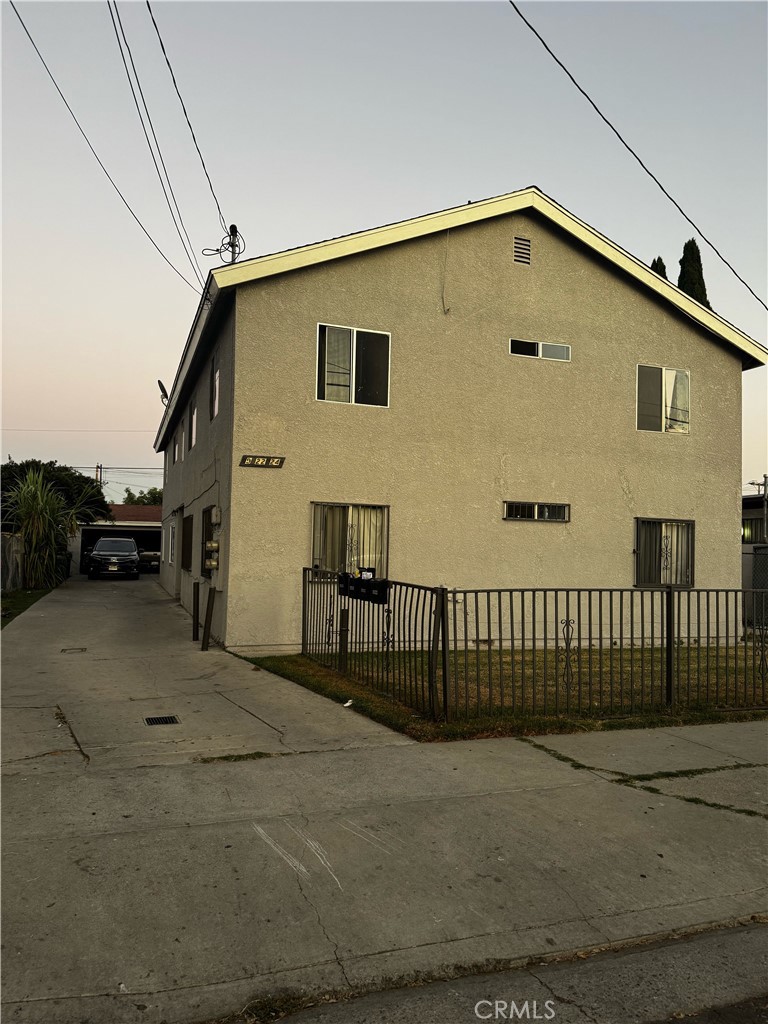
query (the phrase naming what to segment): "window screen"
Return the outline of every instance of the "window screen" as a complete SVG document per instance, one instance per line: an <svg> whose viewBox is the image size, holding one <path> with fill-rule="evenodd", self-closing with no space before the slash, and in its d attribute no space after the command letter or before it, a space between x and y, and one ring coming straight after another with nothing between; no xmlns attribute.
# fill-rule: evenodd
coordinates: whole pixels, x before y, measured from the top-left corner
<svg viewBox="0 0 768 1024"><path fill-rule="evenodd" d="M690 380L688 371L656 366L639 365L637 369L637 430L643 430L665 432L688 433L690 420Z"/></svg>

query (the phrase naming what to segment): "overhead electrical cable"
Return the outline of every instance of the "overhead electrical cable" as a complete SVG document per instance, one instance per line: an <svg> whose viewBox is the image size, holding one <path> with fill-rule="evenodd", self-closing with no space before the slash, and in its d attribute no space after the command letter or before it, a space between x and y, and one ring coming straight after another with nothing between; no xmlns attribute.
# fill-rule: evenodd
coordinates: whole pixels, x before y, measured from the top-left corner
<svg viewBox="0 0 768 1024"><path fill-rule="evenodd" d="M53 84L89 148L96 160L122 201L126 208L158 253L171 268L196 294L200 294L199 289L182 274L160 248L131 207L98 155L60 88L19 13L13 0L9 0L10 4L31 44L38 56Z"/></svg>
<svg viewBox="0 0 768 1024"><path fill-rule="evenodd" d="M145 98L131 50L124 30L116 2L107 0L107 4L121 57L146 142L172 219L186 256L199 282L200 286L204 287L205 279L196 257L178 205ZM127 51L144 110L144 116L139 105L134 84L125 57L123 45ZM145 115L150 128L157 152L157 158L152 147L144 120ZM164 182L157 159L158 157L166 178ZM169 191L173 204L169 198Z"/></svg>
<svg viewBox="0 0 768 1024"><path fill-rule="evenodd" d="M685 212L680 205L667 190L660 181L650 170L633 148L627 143L620 133L602 112L585 90L577 81L565 65L555 54L537 30L527 19L513 0L507 1L521 19L539 40L545 49L565 73L576 88L585 98L604 122L635 159L703 240L763 307L768 311L768 306L765 302L738 273L731 264L690 217Z"/></svg>
<svg viewBox="0 0 768 1024"><path fill-rule="evenodd" d="M175 90L179 100L195 146L203 168L210 190L216 204L221 226L225 232L229 230L225 220L209 174L188 115L187 111L178 86L175 75L168 56L156 21L150 5L149 0L146 0L146 5L156 32L160 46L172 79Z"/></svg>

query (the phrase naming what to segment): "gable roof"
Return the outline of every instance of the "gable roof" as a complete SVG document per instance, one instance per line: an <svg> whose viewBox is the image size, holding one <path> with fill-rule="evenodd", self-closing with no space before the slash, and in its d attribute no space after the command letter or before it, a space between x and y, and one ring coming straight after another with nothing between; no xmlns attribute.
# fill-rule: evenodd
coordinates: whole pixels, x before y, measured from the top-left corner
<svg viewBox="0 0 768 1024"><path fill-rule="evenodd" d="M768 349L658 275L646 265L546 195L535 185L518 191L402 221L219 267L211 271L174 383L169 401L155 443L156 450L165 442L176 404L177 386L183 383L196 347L200 340L209 311L221 293L240 285L349 256L361 254L399 243L517 212L533 210L627 274L658 297L671 305L738 352L745 370L768 363Z"/></svg>

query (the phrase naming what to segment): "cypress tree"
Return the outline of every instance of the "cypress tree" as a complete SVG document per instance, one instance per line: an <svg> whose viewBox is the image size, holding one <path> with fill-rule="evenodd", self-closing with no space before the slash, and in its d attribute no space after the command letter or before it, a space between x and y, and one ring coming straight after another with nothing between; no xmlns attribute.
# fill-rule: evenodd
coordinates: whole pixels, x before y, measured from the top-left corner
<svg viewBox="0 0 768 1024"><path fill-rule="evenodd" d="M682 257L680 261L680 273L678 281L678 287L707 308L711 308L707 296L706 286L704 281L700 250L695 239L691 239L684 244Z"/></svg>
<svg viewBox="0 0 768 1024"><path fill-rule="evenodd" d="M659 256L653 260L649 268L665 279L668 279L665 265L663 259Z"/></svg>

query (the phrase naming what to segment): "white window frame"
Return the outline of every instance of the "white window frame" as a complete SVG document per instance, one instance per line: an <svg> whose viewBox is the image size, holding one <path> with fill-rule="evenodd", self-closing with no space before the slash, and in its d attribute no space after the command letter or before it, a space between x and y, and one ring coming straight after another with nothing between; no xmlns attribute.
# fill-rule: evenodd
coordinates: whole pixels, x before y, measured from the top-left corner
<svg viewBox="0 0 768 1024"><path fill-rule="evenodd" d="M195 400L190 404L189 413L189 438L188 451L191 451L196 442L197 422L197 405Z"/></svg>
<svg viewBox="0 0 768 1024"><path fill-rule="evenodd" d="M541 342L530 339L518 338L509 338L508 345L508 354L520 358L543 359L550 361L563 362L571 362L571 345L557 342ZM533 344L537 346L537 351L536 355L530 355L511 351L511 346L513 342L522 342L526 344ZM547 346L554 346L567 349L567 358L561 358L553 356L545 355L543 350Z"/></svg>
<svg viewBox="0 0 768 1024"><path fill-rule="evenodd" d="M168 564L174 564L175 554L175 540L176 526L172 522L169 526L168 560Z"/></svg>
<svg viewBox="0 0 768 1024"><path fill-rule="evenodd" d="M665 366L654 363L636 364L635 415L635 428L637 432L648 433L656 433L688 436L691 431L691 390L690 371L677 367ZM641 428L637 425L639 406L639 371L641 366L660 370L662 386L661 393L661 415L660 428L656 430ZM685 429L679 430L671 430L665 428L665 411L667 407L667 371L685 374L688 380L688 422Z"/></svg>
<svg viewBox="0 0 768 1024"><path fill-rule="evenodd" d="M323 404L340 405L355 405L367 408L390 408L391 380L391 332L373 328L358 327L324 322L317 322L316 331L316 349L314 367L314 396L316 401ZM335 402L326 398L322 399L317 397L318 384L317 377L318 370L321 327L330 327L351 331L350 374L350 402ZM354 400L356 373L356 335L358 331L386 336L388 340L387 385L387 400L386 405L371 405Z"/></svg>
<svg viewBox="0 0 768 1024"><path fill-rule="evenodd" d="M180 437L179 456L179 461L184 462L185 444L185 433L186 435L185 421L181 420L180 429L179 433Z"/></svg>
<svg viewBox="0 0 768 1024"><path fill-rule="evenodd" d="M570 503L559 501L534 501L514 499L508 499L503 501L502 510L502 519L506 522L546 522L562 524L570 523L571 519L571 507ZM534 507L534 517L507 516L507 505L529 505ZM542 506L557 506L565 509L565 518L561 519L551 518L544 516L540 516L539 511Z"/></svg>
<svg viewBox="0 0 768 1024"><path fill-rule="evenodd" d="M179 460L179 455L178 434L174 434L172 445L172 464L175 465Z"/></svg>

